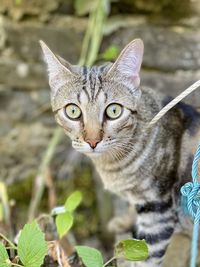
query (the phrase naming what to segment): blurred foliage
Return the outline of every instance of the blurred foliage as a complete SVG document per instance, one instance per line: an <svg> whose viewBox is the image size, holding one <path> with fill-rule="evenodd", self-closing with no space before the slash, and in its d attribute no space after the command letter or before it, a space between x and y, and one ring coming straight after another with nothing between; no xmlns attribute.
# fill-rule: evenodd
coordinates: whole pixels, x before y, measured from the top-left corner
<svg viewBox="0 0 200 267"><path fill-rule="evenodd" d="M96 5L96 1L92 0L82 1L84 0L75 0L74 5L76 14L80 16L86 15L90 13L94 9Z"/></svg>
<svg viewBox="0 0 200 267"><path fill-rule="evenodd" d="M126 14L145 15L151 18L160 19L177 20L184 17L187 17L192 14L196 10L192 10L193 2L189 0L182 0L180 3L180 0L133 0L101 0L110 15ZM7 3L8 9L9 9L16 8L18 5L18 11L27 13L28 14L35 14L34 8L42 6L44 8L42 12L50 12L74 15L83 16L88 16L95 8L98 1L96 0L57 0L49 1L48 7L45 11L46 4L39 0L14 0ZM30 7L28 12L27 7ZM31 9L32 6L33 12ZM1 0L4 2L5 0ZM8 10L9 14L10 10ZM25 19L25 13L24 16Z"/></svg>
<svg viewBox="0 0 200 267"><path fill-rule="evenodd" d="M103 36L103 31L108 14L109 16L110 6L110 1L108 0L95 0L95 7L90 14L89 18L88 25L84 38L80 57L79 64L81 65L85 65L90 66L95 63L97 59L101 43Z"/></svg>
<svg viewBox="0 0 200 267"><path fill-rule="evenodd" d="M75 13L80 16L86 15L93 11L96 7L97 3L98 5L98 0L84 0L86 1L80 0L75 0L74 3ZM106 14L110 13L110 3L113 1L109 0L101 0L101 2L104 6L103 9L106 10Z"/></svg>
<svg viewBox="0 0 200 267"><path fill-rule="evenodd" d="M27 212L30 201L32 191L33 181L34 176L29 176L31 177L27 177L25 180L14 183L14 184L7 187L9 197L14 200L15 203L17 203L17 205L15 208L16 218L16 222L18 222L21 224L17 226L21 227L27 220ZM46 202L47 202L46 198L45 201ZM47 208L46 206L45 204L45 208Z"/></svg>
<svg viewBox="0 0 200 267"><path fill-rule="evenodd" d="M3 206L1 202L0 203L0 222L3 220L4 216Z"/></svg>
<svg viewBox="0 0 200 267"><path fill-rule="evenodd" d="M191 4L190 0L181 0L183 1L177 0L147 0L149 1L143 0L117 0L119 1L114 1L112 5L112 14L120 13L135 14L142 14L146 15L162 17L162 16L168 19L179 19L179 18L187 16L191 14Z"/></svg>
<svg viewBox="0 0 200 267"><path fill-rule="evenodd" d="M99 55L99 57L101 60L108 61L112 61L116 59L119 54L120 50L119 47L118 47L114 45L110 46L104 51L104 52Z"/></svg>
<svg viewBox="0 0 200 267"><path fill-rule="evenodd" d="M56 180L55 187L57 199L57 204L62 205L66 199L66 195L70 195L73 191L77 190L81 191L83 195L83 199L80 205L77 209L76 215L74 219L74 230L77 240L81 241L86 238L99 232L99 215L97 206L97 202L95 188L95 184L94 179L91 179L92 173L92 168L85 163L81 163L75 170L72 177L71 177L66 180ZM15 208L16 217L16 221L20 224L16 226L20 228L27 220L27 211L31 195L33 183L33 177L29 177L24 180L14 184L8 187L8 195L13 198L17 205ZM39 213L48 211L48 191L46 188L40 206L38 212Z"/></svg>
<svg viewBox="0 0 200 267"><path fill-rule="evenodd" d="M19 5L22 3L22 0L15 0L15 2L18 6Z"/></svg>
<svg viewBox="0 0 200 267"><path fill-rule="evenodd" d="M163 16L167 18L176 19L186 16L190 15L191 11L191 4L190 0L182 0L180 4L180 0L147 0L149 1L143 0L110 0L111 8L111 14L127 13L128 14L132 13L133 14L142 14L156 16ZM97 1L91 0L75 0L74 2L75 14L79 16L84 16L88 14L95 8L95 2Z"/></svg>

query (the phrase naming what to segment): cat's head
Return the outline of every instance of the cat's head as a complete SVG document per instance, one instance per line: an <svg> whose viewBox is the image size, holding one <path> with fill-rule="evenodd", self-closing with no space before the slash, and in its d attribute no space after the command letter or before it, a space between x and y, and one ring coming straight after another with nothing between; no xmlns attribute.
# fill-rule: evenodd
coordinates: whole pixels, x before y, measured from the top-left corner
<svg viewBox="0 0 200 267"><path fill-rule="evenodd" d="M140 82L139 73L142 61L143 53L143 43L140 39L136 39L127 45L113 64L109 64L92 68L73 66L55 54L48 48L44 42L40 42L48 68L49 82L51 89L51 103L58 124L62 126L66 134L71 138L73 147L80 152L90 155L100 155L104 153L114 153L127 145L127 141L133 134L137 124L137 106L140 95L140 91L139 86Z"/></svg>

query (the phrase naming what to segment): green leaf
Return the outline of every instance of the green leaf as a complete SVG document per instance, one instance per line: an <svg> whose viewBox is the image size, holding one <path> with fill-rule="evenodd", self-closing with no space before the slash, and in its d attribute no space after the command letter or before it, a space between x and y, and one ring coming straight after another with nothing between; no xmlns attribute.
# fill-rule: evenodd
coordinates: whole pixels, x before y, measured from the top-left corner
<svg viewBox="0 0 200 267"><path fill-rule="evenodd" d="M127 260L134 261L141 261L145 260L148 256L148 248L146 243L145 240L136 240L133 239L129 240L123 240L118 243L115 248L115 256L118 257L123 258Z"/></svg>
<svg viewBox="0 0 200 267"><path fill-rule="evenodd" d="M40 229L36 222L34 222L30 224L25 224L24 228L22 230L19 238L18 247L18 254L20 259L24 266L25 267L37 267L42 265L44 258L47 253L47 244L45 240L44 235Z"/></svg>
<svg viewBox="0 0 200 267"><path fill-rule="evenodd" d="M79 256L82 260L86 267L102 267L103 265L103 259L101 253L101 252L96 249L86 246L75 246L75 250L76 249Z"/></svg>
<svg viewBox="0 0 200 267"><path fill-rule="evenodd" d="M117 46L111 46L107 48L100 56L103 60L107 61L111 61L116 59L118 55L120 50L119 49Z"/></svg>
<svg viewBox="0 0 200 267"><path fill-rule="evenodd" d="M56 225L59 236L61 238L69 231L73 224L73 217L71 213L69 212L64 212L66 213L62 213L58 215L57 214L56 221Z"/></svg>
<svg viewBox="0 0 200 267"><path fill-rule="evenodd" d="M0 244L0 266L3 267L10 267L11 265L11 261L10 263L9 257L5 248L1 242Z"/></svg>
<svg viewBox="0 0 200 267"><path fill-rule="evenodd" d="M75 210L78 207L82 200L82 193L80 191L76 191L72 193L67 199L64 206L65 206L65 208L67 212L71 212Z"/></svg>

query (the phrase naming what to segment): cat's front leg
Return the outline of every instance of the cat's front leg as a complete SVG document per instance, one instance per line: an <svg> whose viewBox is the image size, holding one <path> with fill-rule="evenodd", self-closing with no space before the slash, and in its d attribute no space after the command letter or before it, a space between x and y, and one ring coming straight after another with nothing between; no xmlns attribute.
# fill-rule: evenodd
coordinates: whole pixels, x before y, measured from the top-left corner
<svg viewBox="0 0 200 267"><path fill-rule="evenodd" d="M127 232L132 232L135 230L136 220L137 214L134 206L129 206L127 210L126 209L126 213L119 216L116 216L111 219L108 224L108 230L113 233L116 234L123 234Z"/></svg>
<svg viewBox="0 0 200 267"><path fill-rule="evenodd" d="M132 265L135 267L160 267L162 263L167 247L170 242L175 226L175 213L172 207L172 200L170 199L164 202L162 201L149 202L144 205L138 205L137 208L138 217L137 218L137 239L145 239L148 245L149 252L149 256L147 260L143 262L137 262Z"/></svg>

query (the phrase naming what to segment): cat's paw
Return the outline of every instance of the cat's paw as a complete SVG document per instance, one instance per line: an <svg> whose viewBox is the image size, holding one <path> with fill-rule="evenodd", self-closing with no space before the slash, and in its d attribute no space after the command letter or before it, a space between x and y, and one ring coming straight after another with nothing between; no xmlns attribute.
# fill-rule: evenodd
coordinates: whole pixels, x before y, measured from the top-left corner
<svg viewBox="0 0 200 267"><path fill-rule="evenodd" d="M116 216L112 218L108 224L108 227L107 227L110 232L117 234L121 234L125 233L130 232L134 233L135 229L137 215L136 214L135 207L131 206L130 206L125 214L123 214L120 216Z"/></svg>
<svg viewBox="0 0 200 267"><path fill-rule="evenodd" d="M129 216L119 216L117 217L113 217L115 218L111 219L107 226L108 230L109 231L116 234L121 234L126 232L131 231L133 225L133 221L131 220Z"/></svg>

